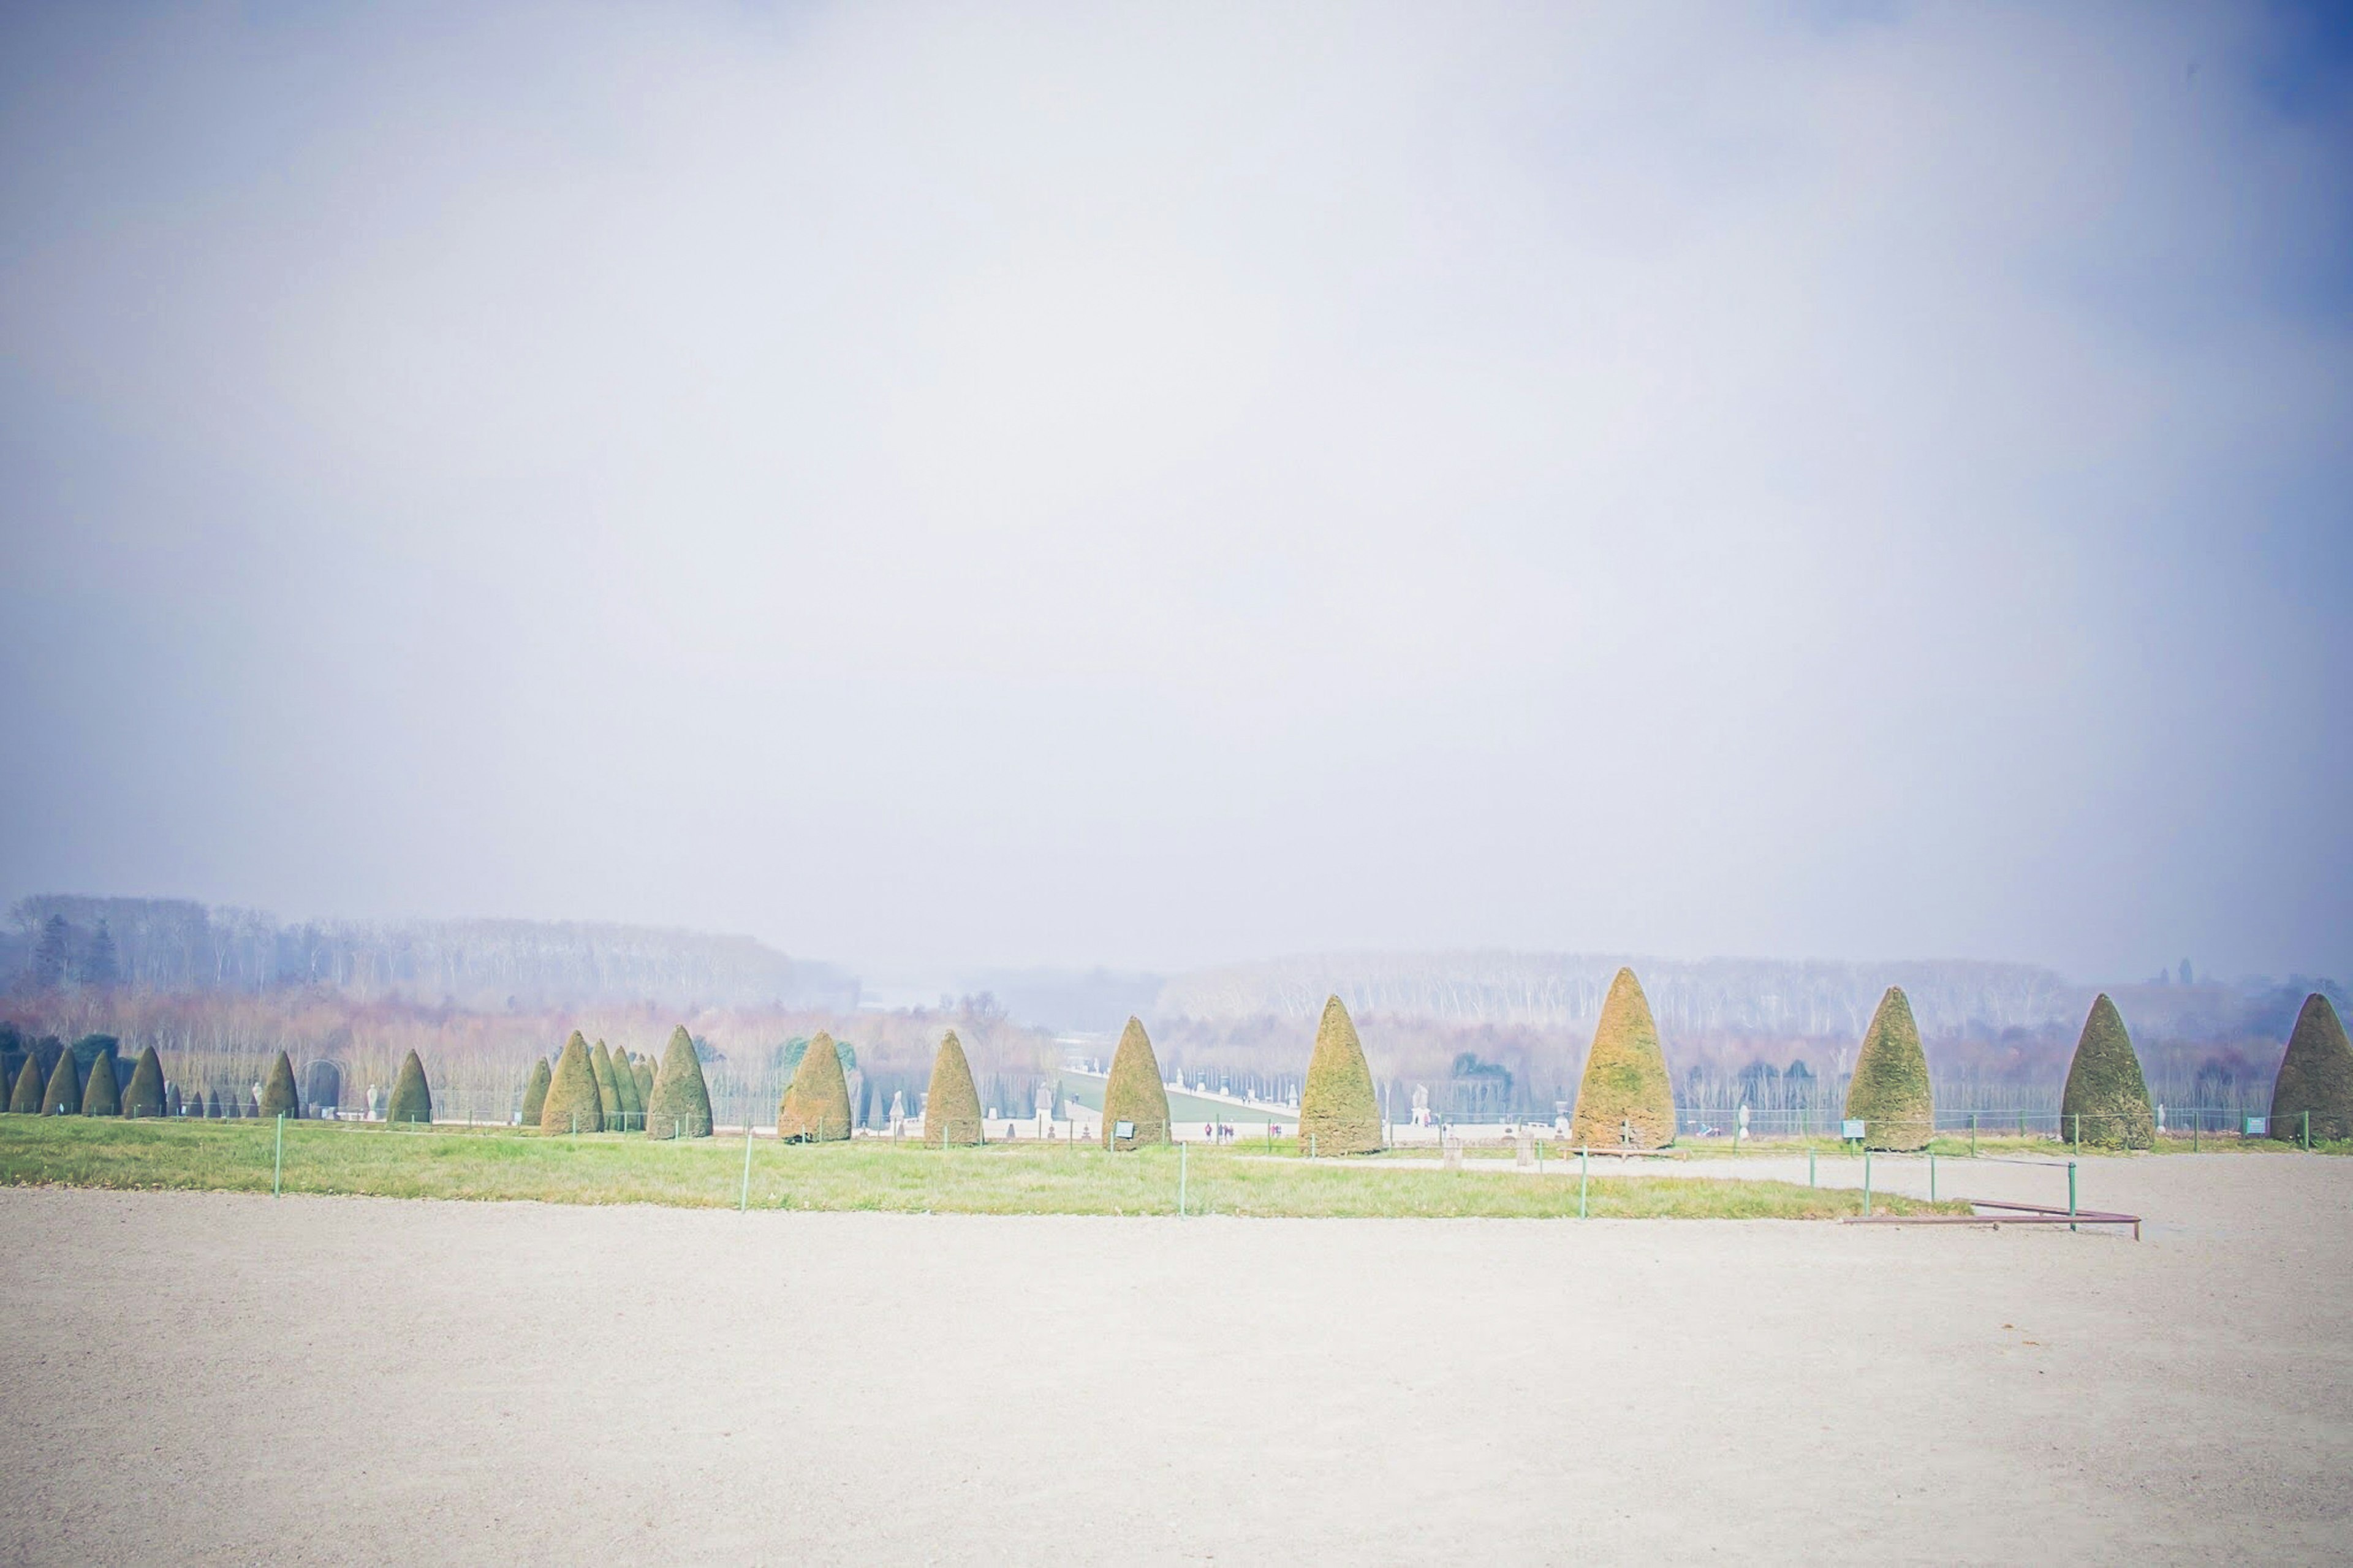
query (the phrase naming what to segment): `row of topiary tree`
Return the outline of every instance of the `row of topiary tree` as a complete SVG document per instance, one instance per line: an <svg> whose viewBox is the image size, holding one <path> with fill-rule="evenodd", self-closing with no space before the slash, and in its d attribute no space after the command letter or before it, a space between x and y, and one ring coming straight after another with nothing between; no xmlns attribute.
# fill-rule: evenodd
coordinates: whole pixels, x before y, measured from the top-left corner
<svg viewBox="0 0 2353 1568"><path fill-rule="evenodd" d="M1658 1148L1672 1142L1677 1125L1671 1082L1648 1002L1630 969L1620 969L1605 1002L1580 1086L1569 1139L1584 1146ZM1917 1024L1903 989L1887 989L1863 1037L1845 1101L1844 1117L1862 1123L1865 1146L1894 1151L1922 1149L1935 1131L1931 1079ZM2081 1142L2111 1147L2148 1148L2156 1142L2156 1121L2143 1071L2123 1019L2111 999L2102 993L2091 1006L2070 1065L2061 1104L2061 1131ZM2275 1083L2268 1130L2275 1137L2333 1140L2353 1137L2353 1045L2329 999L2316 992L2307 996L2286 1046Z"/></svg>
<svg viewBox="0 0 2353 1568"><path fill-rule="evenodd" d="M6 1102L9 1113L160 1119L169 1114L174 1097L154 1047L150 1046L137 1057L127 1086L119 1087L111 1051L95 1055L84 1078L73 1051L63 1052L45 1081L38 1071L37 1054L27 1054ZM418 1054L412 1049L404 1059L386 1106L387 1122L431 1122L431 1095ZM261 1118L301 1117L302 1110L290 1058L281 1050L262 1084L255 1110Z"/></svg>
<svg viewBox="0 0 2353 1568"><path fill-rule="evenodd" d="M552 1068L544 1058L535 1063L526 1087L520 1121L550 1134L639 1131L655 1139L711 1137L712 1121L708 1089L691 1037L681 1026L674 1029L659 1062L626 1052L613 1053L601 1039L591 1047L579 1031L573 1031Z"/></svg>

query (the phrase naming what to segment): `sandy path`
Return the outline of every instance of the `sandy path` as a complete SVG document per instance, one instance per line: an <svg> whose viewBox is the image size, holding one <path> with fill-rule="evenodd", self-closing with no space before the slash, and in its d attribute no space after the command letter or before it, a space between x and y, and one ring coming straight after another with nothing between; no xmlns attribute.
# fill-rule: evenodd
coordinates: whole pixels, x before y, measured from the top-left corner
<svg viewBox="0 0 2353 1568"><path fill-rule="evenodd" d="M815 1215L172 1194L0 1191L0 1317L8 1348L0 1443L0 1521L6 1562L986 1563L1778 1560L1873 1563L2348 1560L2353 1532L2353 1160L2238 1155L2104 1163L2096 1199L2149 1215L2149 1238L1758 1223L1274 1222Z"/></svg>

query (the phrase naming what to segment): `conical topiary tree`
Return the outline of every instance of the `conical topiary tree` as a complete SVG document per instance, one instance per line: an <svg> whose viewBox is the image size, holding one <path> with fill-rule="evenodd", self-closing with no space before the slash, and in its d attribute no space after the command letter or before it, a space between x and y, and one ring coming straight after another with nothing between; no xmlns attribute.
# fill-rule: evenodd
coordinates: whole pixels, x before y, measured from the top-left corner
<svg viewBox="0 0 2353 1568"><path fill-rule="evenodd" d="M37 1051L28 1050L16 1079L8 1108L12 1113L37 1114L40 1113L43 1084L38 1066Z"/></svg>
<svg viewBox="0 0 2353 1568"><path fill-rule="evenodd" d="M620 1116L620 1128L625 1131L640 1130L643 1125L644 1100L638 1090L635 1073L625 1050L616 1050L609 1055Z"/></svg>
<svg viewBox="0 0 2353 1568"><path fill-rule="evenodd" d="M398 1071L386 1108L385 1120L388 1124L416 1123L431 1124L433 1114L429 1088L418 1053L411 1048L405 1058Z"/></svg>
<svg viewBox="0 0 2353 1568"><path fill-rule="evenodd" d="M707 1087L692 1038L682 1026L674 1028L655 1079L647 1110L647 1135L652 1138L706 1137L712 1133L712 1111Z"/></svg>
<svg viewBox="0 0 2353 1568"><path fill-rule="evenodd" d="M130 1081L121 1097L121 1113L128 1118L161 1118L168 1112L164 1082L157 1051L151 1046L142 1050L136 1060Z"/></svg>
<svg viewBox="0 0 2353 1568"><path fill-rule="evenodd" d="M599 1038L591 1051L591 1066L598 1089L601 1113L607 1127L617 1130L625 1130L621 1116L622 1107L610 1054L605 1043Z"/></svg>
<svg viewBox="0 0 2353 1568"><path fill-rule="evenodd" d="M1865 1121L1865 1146L1875 1150L1907 1151L1925 1148L1933 1133L1933 1098L1930 1078L1917 1026L1907 998L1900 987L1890 986L1875 1011L1858 1054L1845 1104L1844 1117Z"/></svg>
<svg viewBox="0 0 2353 1568"><path fill-rule="evenodd" d="M549 1133L596 1132L603 1129L600 1090L594 1075L589 1048L583 1036L576 1030L570 1034L551 1076L551 1081L543 1104L541 1129Z"/></svg>
<svg viewBox="0 0 2353 1568"><path fill-rule="evenodd" d="M937 1051L923 1107L924 1140L927 1145L977 1144L986 1141L978 1098L967 1059L955 1032L947 1030Z"/></svg>
<svg viewBox="0 0 2353 1568"><path fill-rule="evenodd" d="M521 1125L536 1127L541 1121L552 1078L551 1067L545 1058L536 1059L524 1091L520 1118Z"/></svg>
<svg viewBox="0 0 2353 1568"><path fill-rule="evenodd" d="M656 1078L656 1064L649 1056L637 1058L633 1065L633 1072L637 1081L639 1107L642 1111L650 1104L653 1085Z"/></svg>
<svg viewBox="0 0 2353 1568"><path fill-rule="evenodd" d="M2096 997L2079 1037L2063 1092L2061 1134L2093 1145L2116 1148L2150 1148L2156 1142L2154 1116L2142 1069L2124 1022L2111 999L2105 993Z"/></svg>
<svg viewBox="0 0 2353 1568"><path fill-rule="evenodd" d="M1381 1148L1383 1133L1375 1088L1356 1030L1337 994L1326 998L1301 1096L1298 1148L1318 1155L1370 1152Z"/></svg>
<svg viewBox="0 0 2353 1568"><path fill-rule="evenodd" d="M85 1088L81 1111L84 1116L116 1116L120 1114L120 1090L114 1069L114 1058L111 1051L100 1051L94 1057Z"/></svg>
<svg viewBox="0 0 2353 1568"><path fill-rule="evenodd" d="M2309 1136L2316 1141L2353 1139L2353 1046L2334 1006L2327 996L2316 992L2306 996L2291 1035L2275 1081L2268 1131L2276 1139L2301 1140L2309 1116Z"/></svg>
<svg viewBox="0 0 2353 1568"><path fill-rule="evenodd" d="M301 1106L292 1068L287 1054L281 1051L278 1056L264 1084L259 1106L259 1115L265 1120L281 1115L300 1119Z"/></svg>
<svg viewBox="0 0 2353 1568"><path fill-rule="evenodd" d="M1673 1142L1677 1125L1672 1083L1653 1017L1645 994L1630 968L1620 967L1606 995L1580 1081L1570 1135L1572 1143L1587 1147L1656 1149Z"/></svg>
<svg viewBox="0 0 2353 1568"><path fill-rule="evenodd" d="M216 1120L223 1119L225 1114L222 1100L216 1089L206 1090L203 1098L202 1115L208 1119Z"/></svg>
<svg viewBox="0 0 2353 1568"><path fill-rule="evenodd" d="M1165 1143L1171 1141L1171 1118L1165 1083L1150 1040L1138 1017L1129 1017L1117 1046L1106 1083L1103 1123L1103 1146L1126 1151L1144 1143ZM1119 1137L1118 1129L1123 1122L1131 1127L1131 1136Z"/></svg>
<svg viewBox="0 0 2353 1568"><path fill-rule="evenodd" d="M828 1032L819 1031L807 1044L778 1110L777 1125L779 1137L807 1141L843 1141L850 1136L850 1110L848 1086L835 1042Z"/></svg>

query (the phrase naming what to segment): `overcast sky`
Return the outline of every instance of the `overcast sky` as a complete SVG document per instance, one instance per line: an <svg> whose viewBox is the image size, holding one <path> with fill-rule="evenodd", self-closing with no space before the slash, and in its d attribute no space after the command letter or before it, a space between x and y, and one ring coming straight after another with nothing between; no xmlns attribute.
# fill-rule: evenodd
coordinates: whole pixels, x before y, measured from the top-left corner
<svg viewBox="0 0 2353 1568"><path fill-rule="evenodd" d="M691 924L867 966L1093 963L1166 968L1307 949L1455 945L1823 957L1996 956L2132 979L2187 954L2207 970L2352 973L2353 117L2346 36L2295 8L2204 6L1332 6L10 7L0 30L0 741L6 752L0 890L180 895L298 915L516 915Z"/></svg>

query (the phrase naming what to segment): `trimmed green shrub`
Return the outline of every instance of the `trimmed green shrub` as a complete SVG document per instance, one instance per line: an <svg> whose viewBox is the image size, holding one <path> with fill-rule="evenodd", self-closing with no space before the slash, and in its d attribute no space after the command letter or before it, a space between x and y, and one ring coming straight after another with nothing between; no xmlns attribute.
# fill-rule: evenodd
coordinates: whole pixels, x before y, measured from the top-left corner
<svg viewBox="0 0 2353 1568"><path fill-rule="evenodd" d="M80 1113L85 1116L116 1116L120 1114L120 1090L114 1069L115 1058L111 1052L102 1052L93 1058L85 1089Z"/></svg>
<svg viewBox="0 0 2353 1568"><path fill-rule="evenodd" d="M610 1054L605 1043L600 1039L595 1044L590 1056L591 1067L597 1086L601 1112L607 1126L617 1130L626 1130L621 1118L622 1106Z"/></svg>
<svg viewBox="0 0 2353 1568"><path fill-rule="evenodd" d="M637 1058L633 1066L633 1073L637 1080L639 1106L641 1110L649 1106L656 1076L656 1063L649 1056Z"/></svg>
<svg viewBox="0 0 2353 1568"><path fill-rule="evenodd" d="M1165 1085L1153 1047L1139 1019L1131 1016L1123 1030L1106 1083L1103 1127L1103 1147L1125 1151L1145 1143L1166 1143L1171 1141L1171 1115ZM1121 1139L1115 1131L1120 1122L1130 1123L1134 1135Z"/></svg>
<svg viewBox="0 0 2353 1568"><path fill-rule="evenodd" d="M1381 1149L1383 1132L1373 1079L1353 1022L1337 994L1328 996L1319 1025L1301 1097L1298 1148L1320 1155L1372 1152Z"/></svg>
<svg viewBox="0 0 2353 1568"><path fill-rule="evenodd" d="M693 1041L683 1026L674 1028L657 1072L647 1110L647 1136L658 1139L711 1136L712 1125L709 1093Z"/></svg>
<svg viewBox="0 0 2353 1568"><path fill-rule="evenodd" d="M1926 1147L1933 1131L1933 1099L1930 1077L1918 1029L1905 995L1900 987L1890 986L1875 1011L1858 1055L1843 1112L1846 1119L1864 1121L1866 1148L1888 1151L1915 1151Z"/></svg>
<svg viewBox="0 0 2353 1568"><path fill-rule="evenodd" d="M43 1084L39 1071L37 1052L28 1051L16 1078L8 1108L12 1113L37 1114L40 1113Z"/></svg>
<svg viewBox="0 0 2353 1568"><path fill-rule="evenodd" d="M835 1043L829 1034L820 1031L809 1041L778 1108L777 1125L779 1137L807 1141L841 1141L849 1138L851 1115L848 1087Z"/></svg>
<svg viewBox="0 0 2353 1568"><path fill-rule="evenodd" d="M1570 1135L1572 1143L1588 1147L1656 1149L1674 1142L1677 1123L1671 1078L1648 999L1630 968L1622 966L1613 978L1599 1018L1579 1085Z"/></svg>
<svg viewBox="0 0 2353 1568"><path fill-rule="evenodd" d="M641 1129L643 1124L644 1099L638 1092L635 1073L625 1049L610 1053L611 1068L624 1131Z"/></svg>
<svg viewBox="0 0 2353 1568"><path fill-rule="evenodd" d="M2109 995L2097 995L2079 1037L2063 1090L2060 1130L2063 1137L2079 1137L2084 1143L2114 1148L2150 1148L2155 1142L2155 1120L2142 1069L2124 1022Z"/></svg>
<svg viewBox="0 0 2353 1568"><path fill-rule="evenodd" d="M595 1078L589 1049L584 1037L576 1030L570 1034L551 1076L551 1081L543 1101L541 1126L548 1133L596 1132L603 1129L600 1090Z"/></svg>
<svg viewBox="0 0 2353 1568"><path fill-rule="evenodd" d="M986 1141L978 1097L969 1065L956 1034L952 1029L945 1034L936 1054L923 1108L924 1140L927 1145L977 1144Z"/></svg>
<svg viewBox="0 0 2353 1568"><path fill-rule="evenodd" d="M2316 992L2306 997L2288 1041L2275 1081L2269 1128L2272 1137L2297 1141L2304 1136L2306 1115L2309 1115L2310 1136L2315 1141L2353 1138L2353 1046L2334 1006L2326 995Z"/></svg>
<svg viewBox="0 0 2353 1568"><path fill-rule="evenodd" d="M223 1103L216 1089L207 1090L204 1098L205 1104L204 1114L206 1118L215 1120L225 1119L226 1113Z"/></svg>
<svg viewBox="0 0 2353 1568"><path fill-rule="evenodd" d="M551 1068L545 1058L540 1058L535 1062L525 1089L521 1111L520 1122L525 1126L535 1126L541 1122L552 1077Z"/></svg>
<svg viewBox="0 0 2353 1568"><path fill-rule="evenodd" d="M157 1118L166 1115L167 1108L164 1082L157 1052L152 1046L143 1049L137 1058L130 1081L121 1097L121 1113L128 1118Z"/></svg>
<svg viewBox="0 0 2353 1568"><path fill-rule="evenodd" d="M397 1074L386 1109L385 1121L390 1124L411 1123L431 1124L433 1115L429 1087L418 1053L412 1048L406 1056Z"/></svg>
<svg viewBox="0 0 2353 1568"><path fill-rule="evenodd" d="M281 1051L278 1056L264 1084L258 1113L262 1119L273 1119L280 1115L300 1118L301 1106L290 1062L286 1053Z"/></svg>

